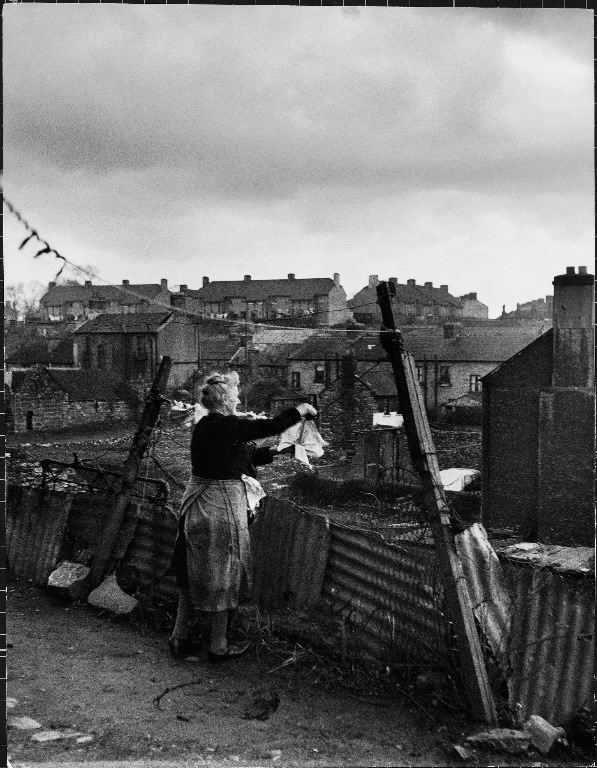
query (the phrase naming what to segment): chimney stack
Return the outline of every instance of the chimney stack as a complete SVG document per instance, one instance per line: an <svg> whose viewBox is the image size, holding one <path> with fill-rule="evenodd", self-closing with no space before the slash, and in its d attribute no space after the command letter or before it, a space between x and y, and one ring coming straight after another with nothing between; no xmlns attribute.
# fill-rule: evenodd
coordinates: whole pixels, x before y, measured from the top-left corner
<svg viewBox="0 0 597 768"><path fill-rule="evenodd" d="M188 285L186 284L181 284L179 287L179 292L182 293L186 293L188 289Z"/></svg>
<svg viewBox="0 0 597 768"><path fill-rule="evenodd" d="M49 283L49 289L52 289L56 287L56 282L54 281L50 282Z"/></svg>
<svg viewBox="0 0 597 768"><path fill-rule="evenodd" d="M447 284L444 284L440 285L440 290L443 292L448 293L449 291L448 286Z"/></svg>
<svg viewBox="0 0 597 768"><path fill-rule="evenodd" d="M209 283L209 277L205 276L203 276L202 281L202 286L204 287L208 285Z"/></svg>
<svg viewBox="0 0 597 768"><path fill-rule="evenodd" d="M394 283L396 286L398 283L398 278L396 277L390 277L389 280L389 282Z"/></svg>
<svg viewBox="0 0 597 768"><path fill-rule="evenodd" d="M288 273L288 280L291 281L295 280L295 273Z"/></svg>
<svg viewBox="0 0 597 768"><path fill-rule="evenodd" d="M122 284L124 287L128 287L129 285L129 281L128 279L124 279L122 280Z"/></svg>
<svg viewBox="0 0 597 768"><path fill-rule="evenodd" d="M566 267L566 274L554 277L553 318L553 360L552 387L592 388L594 372L593 343L594 321L594 276L587 273L586 267L580 267L577 274L574 267Z"/></svg>
<svg viewBox="0 0 597 768"><path fill-rule="evenodd" d="M373 288L374 288L378 285L379 281L378 275L369 275L368 282L368 287Z"/></svg>
<svg viewBox="0 0 597 768"><path fill-rule="evenodd" d="M92 285L92 281L90 280L86 280L85 283L85 287L91 287Z"/></svg>
<svg viewBox="0 0 597 768"><path fill-rule="evenodd" d="M416 285L416 280L414 279L407 279L407 285L411 287L415 287Z"/></svg>
<svg viewBox="0 0 597 768"><path fill-rule="evenodd" d="M244 281L246 282L250 282L251 280L251 275L244 275Z"/></svg>
<svg viewBox="0 0 597 768"><path fill-rule="evenodd" d="M431 282L426 282L425 281L424 286L427 289L431 289L433 287L433 283Z"/></svg>
<svg viewBox="0 0 597 768"><path fill-rule="evenodd" d="M340 274L337 272L336 271L333 275L333 279L335 284L338 285L340 285Z"/></svg>
<svg viewBox="0 0 597 768"><path fill-rule="evenodd" d="M162 288L167 289L168 287L168 280L164 278L162 278L160 282Z"/></svg>

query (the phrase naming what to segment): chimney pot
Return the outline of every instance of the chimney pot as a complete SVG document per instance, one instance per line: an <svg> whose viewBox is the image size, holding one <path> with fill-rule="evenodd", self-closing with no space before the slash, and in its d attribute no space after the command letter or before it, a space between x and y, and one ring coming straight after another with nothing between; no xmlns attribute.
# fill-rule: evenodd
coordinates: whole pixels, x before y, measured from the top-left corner
<svg viewBox="0 0 597 768"><path fill-rule="evenodd" d="M204 287L209 284L209 277L207 276L203 276L202 281L202 283L203 287Z"/></svg>
<svg viewBox="0 0 597 768"><path fill-rule="evenodd" d="M295 280L295 273L288 273L288 280L290 281Z"/></svg>
<svg viewBox="0 0 597 768"><path fill-rule="evenodd" d="M244 281L246 282L250 282L251 280L251 275L244 275Z"/></svg>
<svg viewBox="0 0 597 768"><path fill-rule="evenodd" d="M573 266L567 266L566 269L566 274L569 275L574 275L575 273L575 267Z"/></svg>

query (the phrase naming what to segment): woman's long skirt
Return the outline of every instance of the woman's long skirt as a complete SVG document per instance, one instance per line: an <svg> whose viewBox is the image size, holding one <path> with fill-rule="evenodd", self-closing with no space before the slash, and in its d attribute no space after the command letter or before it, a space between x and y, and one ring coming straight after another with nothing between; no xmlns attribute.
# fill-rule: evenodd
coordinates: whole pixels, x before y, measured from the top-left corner
<svg viewBox="0 0 597 768"><path fill-rule="evenodd" d="M244 483L240 480L211 480L192 477L188 484L180 507L179 532L175 548L174 561L178 586L188 589L194 609L200 611L215 612L234 608L250 599L252 583L252 568L247 517L247 501Z"/></svg>

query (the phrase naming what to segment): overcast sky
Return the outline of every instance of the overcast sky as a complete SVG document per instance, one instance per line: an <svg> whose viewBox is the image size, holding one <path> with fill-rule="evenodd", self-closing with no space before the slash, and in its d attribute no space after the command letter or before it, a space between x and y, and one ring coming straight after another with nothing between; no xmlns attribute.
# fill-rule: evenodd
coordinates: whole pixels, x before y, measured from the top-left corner
<svg viewBox="0 0 597 768"><path fill-rule="evenodd" d="M253 7L225 6L45 5L16 3L4 6L4 194L54 247L109 282L157 282L164 276L172 286L200 287L203 274L215 279L269 278L330 276L337 271L349 297L366 284L369 273L447 285L455 296L475 290L495 317L506 306L552 293L551 279L570 265L593 265L593 12L558 10ZM53 279L59 265L55 257L32 258L35 248L16 249L26 233L10 215L5 215L5 282Z"/></svg>

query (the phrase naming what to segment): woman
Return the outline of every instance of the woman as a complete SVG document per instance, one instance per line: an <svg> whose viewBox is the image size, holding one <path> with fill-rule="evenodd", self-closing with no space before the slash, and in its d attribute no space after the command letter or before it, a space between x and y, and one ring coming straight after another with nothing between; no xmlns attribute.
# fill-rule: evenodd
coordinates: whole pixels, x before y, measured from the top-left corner
<svg viewBox="0 0 597 768"><path fill-rule="evenodd" d="M239 399L238 376L233 374L213 374L206 379L202 392L201 402L208 412L194 427L191 443L192 474L180 506L179 533L175 549L175 565L180 592L177 616L170 643L172 655L182 655L192 650L189 634L189 624L194 610L211 614L211 630L208 658L213 663L239 657L247 650L249 643L228 644L227 631L229 613L250 599L252 575L247 516L247 495L242 475L254 475L253 466L270 463L277 452L277 448L256 448L250 441L279 434L303 417L317 415L311 404L303 403L270 419L252 419L235 415Z"/></svg>

